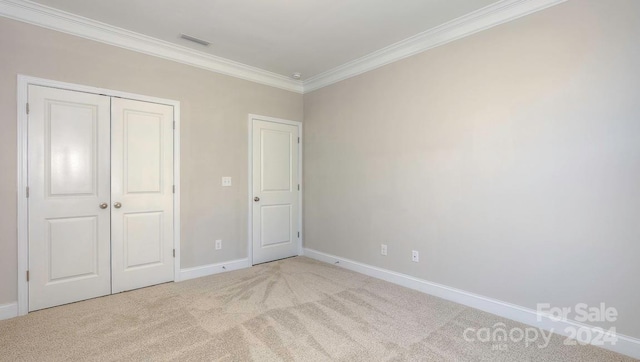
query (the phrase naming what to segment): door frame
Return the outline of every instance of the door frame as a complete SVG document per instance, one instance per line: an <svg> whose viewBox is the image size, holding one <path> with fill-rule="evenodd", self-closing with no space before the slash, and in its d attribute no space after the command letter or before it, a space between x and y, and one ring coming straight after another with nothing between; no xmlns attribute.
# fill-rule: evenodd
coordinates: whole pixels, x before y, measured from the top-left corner
<svg viewBox="0 0 640 362"><path fill-rule="evenodd" d="M175 126L174 135L174 154L173 181L175 188L173 205L174 209L174 246L175 250L174 267L174 282L180 281L180 101L166 99L77 84L62 82L18 74L17 80L17 209L18 269L17 281L18 291L18 316L26 315L29 311L28 298L28 283L26 279L26 274L29 266L28 261L29 250L28 239L28 198L26 192L28 185L28 130L27 126L28 118L27 109L29 85L33 85L102 95L161 104L173 106Z"/></svg>
<svg viewBox="0 0 640 362"><path fill-rule="evenodd" d="M249 266L253 266L253 208L254 204L253 199L253 130L254 120L291 125L298 127L298 133L300 140L298 148L298 178L300 186L298 193L298 220L300 232L300 236L298 239L298 256L303 254L302 246L304 233L302 220L303 208L303 162L303 122L287 120L273 117L250 114L248 116L248 250L248 254Z"/></svg>

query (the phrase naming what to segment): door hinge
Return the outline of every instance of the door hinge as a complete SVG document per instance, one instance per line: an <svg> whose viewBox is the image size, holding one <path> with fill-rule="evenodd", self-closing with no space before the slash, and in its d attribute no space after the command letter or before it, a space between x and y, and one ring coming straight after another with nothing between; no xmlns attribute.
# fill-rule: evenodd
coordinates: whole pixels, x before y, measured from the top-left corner
<svg viewBox="0 0 640 362"><path fill-rule="evenodd" d="M175 249L173 249L173 256L175 259Z"/></svg>
<svg viewBox="0 0 640 362"><path fill-rule="evenodd" d="M172 191L175 195L176 186L175 188L175 185L173 185Z"/></svg>
<svg viewBox="0 0 640 362"><path fill-rule="evenodd" d="M30 280L30 274L28 269L26 272L26 279L28 283Z"/></svg>
<svg viewBox="0 0 640 362"><path fill-rule="evenodd" d="M298 137L298 145L300 142L300 137Z"/></svg>
<svg viewBox="0 0 640 362"><path fill-rule="evenodd" d="M298 232L298 238L300 238L300 232Z"/></svg>
<svg viewBox="0 0 640 362"><path fill-rule="evenodd" d="M29 103L26 103L26 113L28 116L29 113L29 109L30 111L29 107Z"/></svg>
<svg viewBox="0 0 640 362"><path fill-rule="evenodd" d="M173 122L173 127L174 131L176 127L176 123L174 120Z"/></svg>
<svg viewBox="0 0 640 362"><path fill-rule="evenodd" d="M26 198L30 198L29 197L30 192L29 187L26 187Z"/></svg>
<svg viewBox="0 0 640 362"><path fill-rule="evenodd" d="M300 191L300 184L298 184L298 191Z"/></svg>

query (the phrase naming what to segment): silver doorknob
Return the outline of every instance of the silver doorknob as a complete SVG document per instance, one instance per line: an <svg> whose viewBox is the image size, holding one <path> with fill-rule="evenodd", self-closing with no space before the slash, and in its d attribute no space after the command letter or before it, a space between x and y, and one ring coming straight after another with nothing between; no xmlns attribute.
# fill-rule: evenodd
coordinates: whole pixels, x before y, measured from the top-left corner
<svg viewBox="0 0 640 362"><path fill-rule="evenodd" d="M106 203L102 203L99 205L101 209L106 209L108 206L108 204Z"/></svg>
<svg viewBox="0 0 640 362"><path fill-rule="evenodd" d="M122 204L119 202L115 202L114 205L114 207L119 209L120 207L121 209Z"/></svg>
<svg viewBox="0 0 640 362"><path fill-rule="evenodd" d="M255 198L254 196L254 201L257 202L261 201L260 200L260 198L256 196Z"/></svg>

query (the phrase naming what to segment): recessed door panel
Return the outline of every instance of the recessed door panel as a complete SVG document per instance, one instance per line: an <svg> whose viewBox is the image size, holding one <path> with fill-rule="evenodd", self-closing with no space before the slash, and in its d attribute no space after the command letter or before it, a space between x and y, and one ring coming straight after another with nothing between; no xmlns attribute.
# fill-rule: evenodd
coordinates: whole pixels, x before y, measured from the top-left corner
<svg viewBox="0 0 640 362"><path fill-rule="evenodd" d="M261 129L261 143L262 149L261 158L261 181L262 191L291 191L292 172L291 162L292 160L291 143L291 133L267 129Z"/></svg>
<svg viewBox="0 0 640 362"><path fill-rule="evenodd" d="M48 176L49 196L95 195L97 183L97 151L98 131L97 124L98 120L97 105L83 104L50 100L45 100L45 112L48 112L45 128L47 147L46 152Z"/></svg>
<svg viewBox="0 0 640 362"><path fill-rule="evenodd" d="M49 283L56 282L82 277L93 277L98 276L98 243L99 237L97 233L97 216L89 216L85 217L78 217L55 219L51 219L47 220L48 227L47 234L48 238L49 268Z"/></svg>
<svg viewBox="0 0 640 362"><path fill-rule="evenodd" d="M30 108L28 134L29 216L29 311L35 310L109 294L111 290L110 263L110 211L99 206L110 202L110 97L29 85L28 93Z"/></svg>
<svg viewBox="0 0 640 362"><path fill-rule="evenodd" d="M156 193L161 191L162 169L162 134L163 114L145 113L128 109L124 111L123 119L125 123L123 128L125 147L124 153L125 157L124 177L125 189L125 194L134 193Z"/></svg>
<svg viewBox="0 0 640 362"><path fill-rule="evenodd" d="M299 127L295 125L253 119L252 141L253 205L252 213L253 255L253 263L256 264L297 255L299 251L299 233L298 148Z"/></svg>
<svg viewBox="0 0 640 362"><path fill-rule="evenodd" d="M115 98L112 101L112 168L111 172L112 184L112 287L114 293L138 288L174 280L173 235L173 107L152 103Z"/></svg>
<svg viewBox="0 0 640 362"><path fill-rule="evenodd" d="M292 216L291 213L291 205L270 205L270 206L261 206L261 223L262 227L261 244L263 247L292 242L291 227Z"/></svg>
<svg viewBox="0 0 640 362"><path fill-rule="evenodd" d="M154 265L162 262L162 212L150 212L148 213L136 213L124 215L124 227L125 231L124 236L125 266L125 270Z"/></svg>

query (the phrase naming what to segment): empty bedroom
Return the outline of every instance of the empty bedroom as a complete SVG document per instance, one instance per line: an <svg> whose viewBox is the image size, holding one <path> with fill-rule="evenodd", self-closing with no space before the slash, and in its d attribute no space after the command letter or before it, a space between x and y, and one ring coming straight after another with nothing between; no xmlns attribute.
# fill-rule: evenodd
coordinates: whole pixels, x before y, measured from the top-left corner
<svg viewBox="0 0 640 362"><path fill-rule="evenodd" d="M640 361L640 7L638 0L180 0L0 0L0 321L0 361Z"/></svg>

